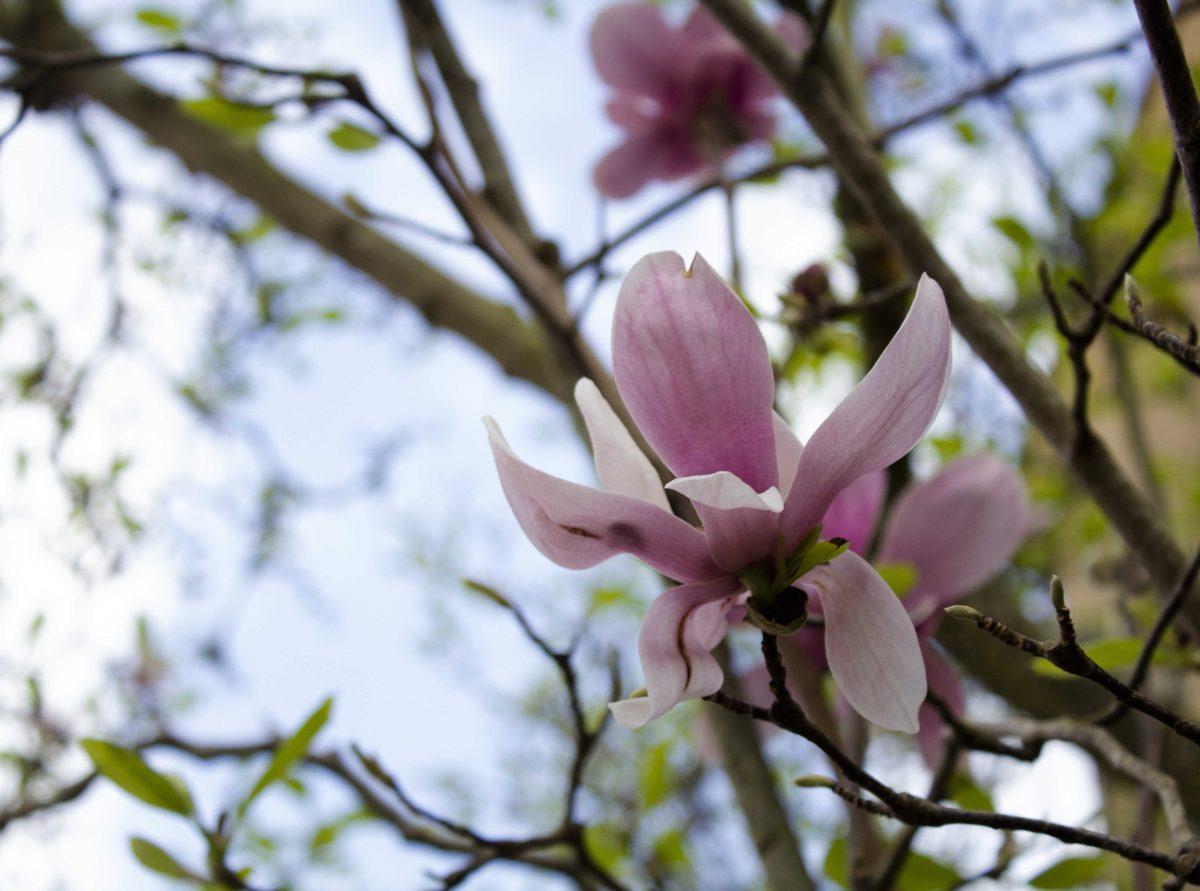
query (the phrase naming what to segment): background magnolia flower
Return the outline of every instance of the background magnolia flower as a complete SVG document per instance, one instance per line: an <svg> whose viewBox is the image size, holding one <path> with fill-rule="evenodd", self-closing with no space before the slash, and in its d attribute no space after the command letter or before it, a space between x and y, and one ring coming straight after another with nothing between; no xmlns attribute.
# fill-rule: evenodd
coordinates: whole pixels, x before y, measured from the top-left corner
<svg viewBox="0 0 1200 891"><path fill-rule="evenodd" d="M651 180L673 180L718 167L739 145L772 137L776 118L768 102L778 94L774 81L706 10L698 6L678 29L667 24L659 7L635 2L611 6L599 14L590 33L590 49L599 76L615 91L606 106L608 117L625 131L625 140L605 156L594 169L594 183L601 193L612 198L627 198ZM795 16L784 16L779 30L797 49L803 42L803 26Z"/></svg>
<svg viewBox="0 0 1200 891"><path fill-rule="evenodd" d="M638 727L684 700L714 693L724 680L711 651L728 630L727 615L746 601L748 575L765 572L793 554L839 494L862 475L882 469L907 453L928 428L944 397L950 366L950 325L941 289L923 277L910 313L873 369L833 412L804 448L773 409L774 377L763 336L743 303L699 255L689 271L677 253L658 253L639 260L621 287L614 320L614 370L619 391L642 435L677 477L666 486L690 498L704 526L702 531L670 513L654 468L590 380L579 381L576 396L591 437L602 490L573 484L532 468L513 453L492 418L485 419L504 492L525 534L542 553L563 567L585 569L617 553L632 553L679 584L655 598L643 622L638 642L648 695L613 704L614 713L625 726ZM918 708L926 693L925 672L913 623L889 587L860 555L849 550L798 580L824 611L829 665L848 701L868 719L886 728L916 732ZM785 578L773 595L803 602Z"/></svg>
<svg viewBox="0 0 1200 891"><path fill-rule="evenodd" d="M1018 472L998 457L987 453L957 459L927 480L909 485L898 497L881 532L876 564L912 571L911 585L903 593L902 602L916 626L930 689L956 711L963 709L964 697L958 676L932 639L942 615L942 608L982 584L1009 560L1030 529L1031 513L1025 486ZM824 518L824 534L847 537L853 549L863 554L872 540L882 509L886 487L886 473L879 471L863 475L834 500ZM818 628L806 626L787 643L821 670L829 666L823 635ZM939 752L942 722L936 710L927 703L921 705L919 744L927 760L933 763ZM768 696L766 671L754 670L741 678L749 696L757 702Z"/></svg>

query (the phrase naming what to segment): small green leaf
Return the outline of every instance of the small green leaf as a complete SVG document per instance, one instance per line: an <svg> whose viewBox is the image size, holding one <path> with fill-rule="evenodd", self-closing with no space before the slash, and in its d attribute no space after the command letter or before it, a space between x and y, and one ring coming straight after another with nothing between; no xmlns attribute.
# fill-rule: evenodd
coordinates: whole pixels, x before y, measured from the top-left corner
<svg viewBox="0 0 1200 891"><path fill-rule="evenodd" d="M136 19L141 25L163 34L176 35L182 30L182 22L178 16L161 8L145 7L136 11Z"/></svg>
<svg viewBox="0 0 1200 891"><path fill-rule="evenodd" d="M911 591L917 580L917 569L912 563L902 562L881 563L876 566L878 573L888 584L899 598L903 598Z"/></svg>
<svg viewBox="0 0 1200 891"><path fill-rule="evenodd" d="M895 886L899 891L937 891L956 886L962 879L955 870L944 864L920 853L912 852L906 859ZM824 862L823 868L826 876L841 887L847 887L846 842L844 838L837 838L831 844Z"/></svg>
<svg viewBox="0 0 1200 891"><path fill-rule="evenodd" d="M217 96L182 101L182 106L192 116L212 125L244 137L253 138L266 126L276 119L272 109L237 103Z"/></svg>
<svg viewBox="0 0 1200 891"><path fill-rule="evenodd" d="M613 823L590 823L583 828L583 841L587 851L597 864L608 871L615 871L625 859L628 846L628 836L623 827Z"/></svg>
<svg viewBox="0 0 1200 891"><path fill-rule="evenodd" d="M248 807L260 793L272 784L283 779L296 763L306 755L313 740L330 718L334 700L330 697L323 701L321 705L308 716L296 732L277 746L273 758L239 808L239 813L244 813Z"/></svg>
<svg viewBox="0 0 1200 891"><path fill-rule="evenodd" d="M1040 873L1029 882L1031 887L1041 889L1072 889L1098 882L1103 878L1106 871L1106 864L1102 856L1070 858L1063 860Z"/></svg>
<svg viewBox="0 0 1200 891"><path fill-rule="evenodd" d="M842 887L847 887L846 850L846 840L840 837L833 840L827 852L823 865L823 871L826 877Z"/></svg>
<svg viewBox="0 0 1200 891"><path fill-rule="evenodd" d="M994 804L989 793L975 782L968 774L958 773L953 776L949 784L948 797L961 807L968 810L989 811L994 811Z"/></svg>
<svg viewBox="0 0 1200 891"><path fill-rule="evenodd" d="M649 810L668 798L670 792L669 751L669 743L661 742L654 746L646 753L641 766L640 788L643 808Z"/></svg>
<svg viewBox="0 0 1200 891"><path fill-rule="evenodd" d="M971 145L975 145L979 143L980 137L978 130L969 120L963 119L958 119L953 125L955 131L959 138L964 144Z"/></svg>
<svg viewBox="0 0 1200 891"><path fill-rule="evenodd" d="M1035 239L1027 227L1018 219L1010 215L998 216L992 220L992 225L1011 242L1022 250L1029 250L1035 245Z"/></svg>
<svg viewBox="0 0 1200 891"><path fill-rule="evenodd" d="M81 746L92 762L96 770L128 793L150 805L185 816L191 816L194 811L194 805L186 787L180 779L157 772L146 763L138 752L96 739L81 740Z"/></svg>
<svg viewBox="0 0 1200 891"><path fill-rule="evenodd" d="M130 848L135 858L145 867L154 872L171 878L197 881L201 880L199 876L191 872L176 861L174 857L156 844L144 838L134 836L130 841Z"/></svg>
<svg viewBox="0 0 1200 891"><path fill-rule="evenodd" d="M368 151L376 147L381 142L381 137L377 134L349 122L342 122L327 133L327 137L334 146L343 151L352 152Z"/></svg>

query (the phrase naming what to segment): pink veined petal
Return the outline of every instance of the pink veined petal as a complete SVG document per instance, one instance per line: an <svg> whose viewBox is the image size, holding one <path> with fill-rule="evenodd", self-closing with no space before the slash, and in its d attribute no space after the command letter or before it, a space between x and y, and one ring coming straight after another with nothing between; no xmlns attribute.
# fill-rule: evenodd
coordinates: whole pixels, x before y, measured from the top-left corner
<svg viewBox="0 0 1200 891"><path fill-rule="evenodd" d="M837 537L848 539L854 552L864 555L869 547L882 507L887 485L886 471L880 470L864 474L841 491L834 499L827 510L822 521L822 539Z"/></svg>
<svg viewBox="0 0 1200 891"><path fill-rule="evenodd" d="M916 585L904 600L907 608L917 621L991 577L1009 560L1029 531L1031 512L1025 486L1018 471L994 454L984 453L956 460L929 479L908 487L895 502L880 547L880 560L910 562L917 571Z"/></svg>
<svg viewBox="0 0 1200 891"><path fill-rule="evenodd" d="M926 694L925 669L915 629L901 602L869 563L849 551L802 577L798 584L820 599L825 622L825 651L832 674L840 692L859 714L882 728L913 734L918 731L918 709Z"/></svg>
<svg viewBox="0 0 1200 891"><path fill-rule="evenodd" d="M783 507L782 497L774 486L758 494L743 481L727 471L720 471L709 475L677 478L665 486L686 496L696 505L713 558L722 568L735 573L762 559L772 556L778 548L778 516Z"/></svg>
<svg viewBox="0 0 1200 891"><path fill-rule="evenodd" d="M680 53L684 50L677 33L667 25L659 9L644 2L617 3L602 11L594 21L589 36L589 44L594 65L602 80L613 87L651 97L662 102L669 102L678 97L678 65Z"/></svg>
<svg viewBox="0 0 1200 891"><path fill-rule="evenodd" d="M929 276L923 276L908 316L871 370L824 422L806 445L785 509L783 528L788 542L796 541L821 518L837 493L865 473L886 467L910 451L929 427L942 403L949 380L952 329L941 289Z"/></svg>
<svg viewBox="0 0 1200 891"><path fill-rule="evenodd" d="M504 493L523 531L535 547L558 565L573 569L588 568L616 554L629 552L670 578L691 582L714 579L725 574L712 560L703 533L677 517L640 498L600 490L568 482L531 467L514 454L492 418L484 418Z"/></svg>
<svg viewBox="0 0 1200 891"><path fill-rule="evenodd" d="M575 388L576 401L584 420L592 447L598 477L606 490L640 498L670 513L670 506L661 481L651 462L636 444L629 432L591 379L581 378Z"/></svg>
<svg viewBox="0 0 1200 891"><path fill-rule="evenodd" d="M740 581L729 576L713 581L685 585L670 589L655 599L643 621L639 637L639 655L643 670L647 695L612 703L610 708L618 722L629 728L637 728L660 716L682 701L705 696L718 691L723 681L723 672L710 652L724 637L727 630L726 614L741 590Z"/></svg>
<svg viewBox="0 0 1200 891"><path fill-rule="evenodd" d="M920 645L930 692L940 697L955 714L962 715L965 708L965 696L957 671L947 661L933 641L923 638ZM927 702L922 704L919 714L920 728L917 739L918 747L929 766L936 765L941 755L944 723L938 711Z"/></svg>
<svg viewBox="0 0 1200 891"><path fill-rule="evenodd" d="M744 304L698 254L688 271L678 253L666 252L647 255L632 268L620 290L614 321L613 347L616 382L631 414L653 449L677 475L687 477L728 470L759 493L778 484L773 417L774 379L764 338Z"/></svg>
<svg viewBox="0 0 1200 891"><path fill-rule="evenodd" d="M781 495L786 498L793 482L803 449L803 445L794 433L785 419L776 412L773 412L773 425L775 437L775 444Z"/></svg>

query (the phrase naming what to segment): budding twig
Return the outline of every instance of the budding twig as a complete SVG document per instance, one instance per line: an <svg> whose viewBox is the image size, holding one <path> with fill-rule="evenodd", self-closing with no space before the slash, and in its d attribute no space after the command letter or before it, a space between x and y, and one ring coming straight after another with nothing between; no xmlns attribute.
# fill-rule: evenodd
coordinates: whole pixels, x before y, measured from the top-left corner
<svg viewBox="0 0 1200 891"><path fill-rule="evenodd" d="M1148 715L1166 726L1178 735L1200 746L1200 727L1157 702L1141 694L1100 667L1077 642L1074 626L1059 581L1055 578L1051 588L1059 630L1059 638L1055 641L1041 641L1023 634L994 619L968 607L953 606L946 609L946 613L953 618L974 622L980 628L1008 645L1049 661L1064 672L1094 682L1108 691L1120 704Z"/></svg>

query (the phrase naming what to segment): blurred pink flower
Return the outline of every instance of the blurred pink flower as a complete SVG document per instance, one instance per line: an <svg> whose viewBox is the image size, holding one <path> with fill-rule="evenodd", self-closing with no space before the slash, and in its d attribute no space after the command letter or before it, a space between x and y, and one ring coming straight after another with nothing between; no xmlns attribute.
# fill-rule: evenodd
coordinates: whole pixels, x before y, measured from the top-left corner
<svg viewBox="0 0 1200 891"><path fill-rule="evenodd" d="M875 565L901 567L912 572L912 583L901 599L916 627L930 689L958 713L964 708L964 694L957 674L932 639L944 607L980 585L1003 567L1030 531L1031 513L1025 486L1017 471L998 457L985 453L958 459L927 480L908 486L898 498L881 533ZM866 473L838 495L824 517L823 534L846 537L860 554L868 548L880 516L886 485L884 472ZM927 703L921 705L918 744L930 764L939 756L942 722L936 710ZM788 642L821 669L828 667L828 644L815 626L803 629ZM755 671L742 679L756 688L755 697L763 696L767 681Z"/></svg>
<svg viewBox="0 0 1200 891"><path fill-rule="evenodd" d="M849 550L805 573L804 559L827 545L814 545L816 528L837 496L862 475L885 468L909 451L927 429L942 402L950 368L950 326L943 295L934 281L923 277L909 315L870 373L831 414L804 448L773 409L774 379L765 340L744 304L699 255L688 270L679 254L650 254L635 265L620 289L614 321L614 368L617 387L642 435L676 476L666 487L691 499L704 526L702 531L672 514L655 470L591 380L580 380L575 394L590 435L602 490L574 484L534 469L514 455L492 418L485 419L505 495L527 537L543 554L563 567L583 569L618 553L632 553L679 584L655 598L643 622L638 643L647 693L612 705L617 720L638 727L682 701L718 691L723 674L710 652L725 635L729 622L765 605L802 618L807 595L819 601L824 615L830 668L848 701L869 720L886 728L917 732L917 710L926 693L925 672L913 623L890 588L862 557Z"/></svg>
<svg viewBox="0 0 1200 891"><path fill-rule="evenodd" d="M641 2L615 4L601 12L591 28L590 49L599 77L614 90L606 108L609 118L625 132L625 139L601 159L594 171L595 187L608 198L627 198L652 180L674 180L705 171L715 171L735 149L746 143L771 139L776 119L769 103L779 92L770 76L704 8L696 8L680 27L674 28L665 22L661 8ZM804 28L796 16L785 16L778 27L797 50L804 43Z"/></svg>

